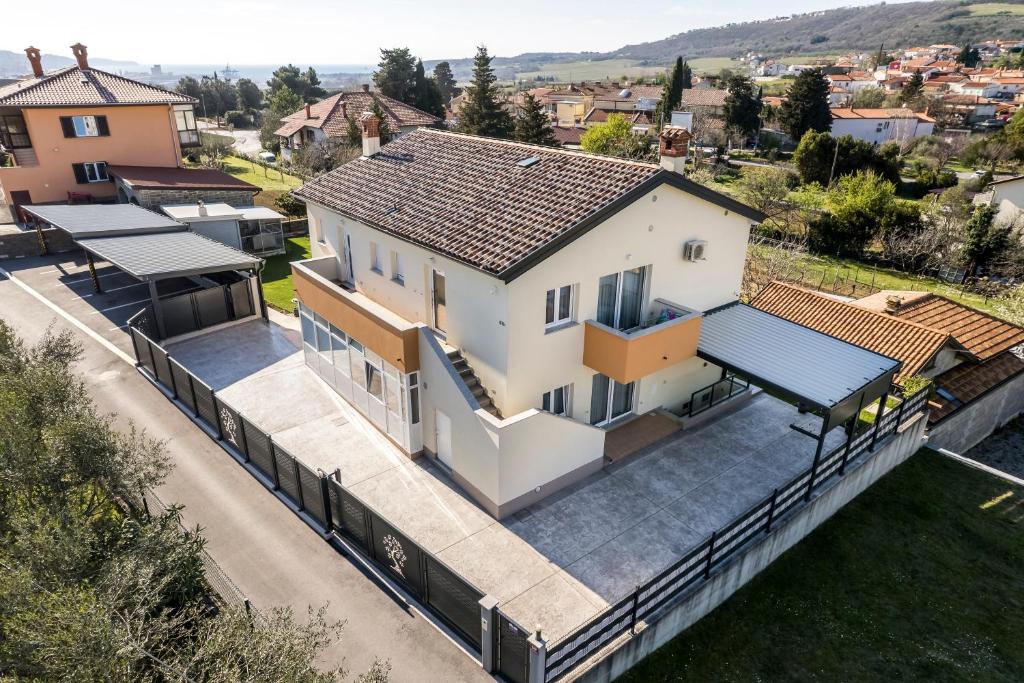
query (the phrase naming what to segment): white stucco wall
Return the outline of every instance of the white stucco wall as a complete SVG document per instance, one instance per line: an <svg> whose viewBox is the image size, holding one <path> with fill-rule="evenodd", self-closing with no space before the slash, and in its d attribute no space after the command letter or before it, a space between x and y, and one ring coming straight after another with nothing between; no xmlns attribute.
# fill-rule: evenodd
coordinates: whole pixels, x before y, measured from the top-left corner
<svg viewBox="0 0 1024 683"><path fill-rule="evenodd" d="M993 192L991 202L998 209L997 221L1004 224L1016 221L1024 228L1024 177L1016 180L1002 183L992 186Z"/></svg>
<svg viewBox="0 0 1024 683"><path fill-rule="evenodd" d="M235 248L241 249L241 244L237 220L232 219L227 220L199 221L188 224L191 231Z"/></svg>
<svg viewBox="0 0 1024 683"><path fill-rule="evenodd" d="M651 266L645 301L660 298L701 311L738 299L751 221L684 192L665 185L644 196L510 283L508 322L510 332L507 393L502 409L507 415L540 405L542 393L560 386L573 385L572 417L588 423L593 371L583 365L584 321L596 318L599 279L605 275L642 266ZM639 380L640 412L658 406L655 401L663 397L672 401L718 379L718 369L707 370L690 362ZM548 289L575 284L577 293L575 324L550 333L544 330L545 295ZM683 243L694 238L708 241L706 260L693 263L682 259ZM672 379L686 381L671 389L660 382ZM656 393L649 386L659 386Z"/></svg>
<svg viewBox="0 0 1024 683"><path fill-rule="evenodd" d="M932 134L935 125L930 122L919 121L914 118L903 118L881 119L872 118L856 119L837 118L832 121L832 135L836 137L844 135L850 135L856 139L870 143L880 145L891 140L908 140L918 137ZM881 123L881 130L877 129Z"/></svg>

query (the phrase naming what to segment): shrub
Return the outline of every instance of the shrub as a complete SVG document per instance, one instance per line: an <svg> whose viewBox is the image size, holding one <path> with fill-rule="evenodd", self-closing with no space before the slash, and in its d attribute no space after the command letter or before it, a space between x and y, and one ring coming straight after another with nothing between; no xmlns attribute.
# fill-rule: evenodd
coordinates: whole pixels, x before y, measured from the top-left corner
<svg viewBox="0 0 1024 683"><path fill-rule="evenodd" d="M225 117L225 122L230 126L237 128L252 128L254 124L253 118L245 112L236 110L226 112Z"/></svg>
<svg viewBox="0 0 1024 683"><path fill-rule="evenodd" d="M903 377L896 382L902 391L904 398L909 398L923 390L927 390L931 393L934 387L932 380L921 375L915 375L907 377Z"/></svg>
<svg viewBox="0 0 1024 683"><path fill-rule="evenodd" d="M276 199L275 205L280 211L289 216L300 217L306 215L306 208L305 203L296 198L290 193L285 193Z"/></svg>

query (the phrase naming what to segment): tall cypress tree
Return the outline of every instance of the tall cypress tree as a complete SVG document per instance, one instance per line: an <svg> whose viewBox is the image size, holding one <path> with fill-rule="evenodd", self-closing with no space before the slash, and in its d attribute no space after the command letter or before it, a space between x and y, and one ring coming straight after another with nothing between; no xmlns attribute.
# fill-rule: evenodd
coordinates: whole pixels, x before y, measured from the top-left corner
<svg viewBox="0 0 1024 683"><path fill-rule="evenodd" d="M779 108L777 118L783 130L795 141L799 141L807 130L814 130L818 132L830 131L832 118L829 103L830 84L820 69L801 71L788 90L786 97Z"/></svg>
<svg viewBox="0 0 1024 683"><path fill-rule="evenodd" d="M515 137L518 141L549 146L554 146L558 144L551 127L549 118L540 102L532 94L526 93L522 109L516 121L515 128Z"/></svg>
<svg viewBox="0 0 1024 683"><path fill-rule="evenodd" d="M683 61L682 66L682 89L692 89L693 85L692 80L692 70L687 61Z"/></svg>
<svg viewBox="0 0 1024 683"><path fill-rule="evenodd" d="M422 60L417 60L415 72L415 106L423 111L439 117L444 117L444 109L440 92L434 80L426 77Z"/></svg>
<svg viewBox="0 0 1024 683"><path fill-rule="evenodd" d="M505 108L500 98L500 93L491 64L492 59L489 55L485 46L479 46L475 57L472 82L466 89L466 99L459 114L459 130L466 133L501 138L509 138L514 130L514 123L510 113Z"/></svg>
<svg viewBox="0 0 1024 683"><path fill-rule="evenodd" d="M440 92L442 98L442 102L445 107L449 106L456 86L456 81L453 75L449 62L443 61L434 66L433 73L433 78Z"/></svg>
<svg viewBox="0 0 1024 683"><path fill-rule="evenodd" d="M680 106L682 98L682 90L691 86L687 83L692 80L692 72L688 64L679 56L676 61L670 75L663 88L662 96L657 106L655 114L655 120L663 125L667 123L672 111Z"/></svg>

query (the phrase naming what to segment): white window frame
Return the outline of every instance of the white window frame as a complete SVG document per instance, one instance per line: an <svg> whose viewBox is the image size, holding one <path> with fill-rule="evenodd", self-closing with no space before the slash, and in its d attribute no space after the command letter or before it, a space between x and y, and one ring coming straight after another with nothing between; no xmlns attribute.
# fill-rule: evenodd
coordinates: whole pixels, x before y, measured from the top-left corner
<svg viewBox="0 0 1024 683"><path fill-rule="evenodd" d="M85 171L88 183L94 183L109 182L109 177L107 171L107 166L106 162L100 161L95 162L83 162L83 167Z"/></svg>
<svg viewBox="0 0 1024 683"><path fill-rule="evenodd" d="M390 258L391 280L404 287L404 274L402 269L401 258L399 252L395 250L390 250Z"/></svg>
<svg viewBox="0 0 1024 683"><path fill-rule="evenodd" d="M370 241L369 245L370 251L370 269L374 272L383 275L382 267L380 261L380 249L378 243Z"/></svg>
<svg viewBox="0 0 1024 683"><path fill-rule="evenodd" d="M572 393L573 387L572 383L551 390L542 394L541 401L541 410L557 415L569 417L571 414ZM555 412L553 409L556 392L562 391L562 412Z"/></svg>
<svg viewBox="0 0 1024 683"><path fill-rule="evenodd" d="M545 329L551 329L565 325L574 321L575 291L577 286L573 285L564 285L545 291ZM553 294L554 303L553 308L553 320L547 321L547 303L549 296ZM564 317L559 316L562 308L562 303L564 298L568 298L568 314Z"/></svg>
<svg viewBox="0 0 1024 683"><path fill-rule="evenodd" d="M77 115L71 117L76 138L89 137L97 137L100 135L95 115Z"/></svg>

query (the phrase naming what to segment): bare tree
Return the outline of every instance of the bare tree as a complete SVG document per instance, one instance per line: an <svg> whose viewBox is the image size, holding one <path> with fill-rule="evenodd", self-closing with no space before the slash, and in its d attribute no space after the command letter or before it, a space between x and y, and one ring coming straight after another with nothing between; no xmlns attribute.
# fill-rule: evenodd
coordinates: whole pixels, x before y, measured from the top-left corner
<svg viewBox="0 0 1024 683"><path fill-rule="evenodd" d="M748 246L741 288L741 296L746 301L750 301L766 287L774 281L789 281L801 279L801 265L806 254L806 238L797 238L781 241L756 233L751 236Z"/></svg>

